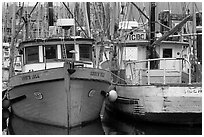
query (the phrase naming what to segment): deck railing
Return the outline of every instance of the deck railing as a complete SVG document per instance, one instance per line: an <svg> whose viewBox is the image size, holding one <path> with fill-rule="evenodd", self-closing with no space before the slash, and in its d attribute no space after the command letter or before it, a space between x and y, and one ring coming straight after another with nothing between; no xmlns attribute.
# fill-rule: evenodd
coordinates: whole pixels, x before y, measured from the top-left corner
<svg viewBox="0 0 204 137"><path fill-rule="evenodd" d="M166 67L166 61L169 60L182 60L187 62L189 66L189 79L188 84L191 84L191 64L187 59L183 58L154 58L156 59L151 59L136 61L127 61L126 64L129 65L130 65L130 69L132 69L131 66L132 64L136 65L135 64L147 62L147 73L148 71L147 78L147 84L150 85L150 62L153 61L164 61L163 76L163 84L166 84L166 72L167 68ZM180 68L180 74L182 74L183 65L183 61L182 64L182 68ZM133 75L132 70L131 71L131 75Z"/></svg>

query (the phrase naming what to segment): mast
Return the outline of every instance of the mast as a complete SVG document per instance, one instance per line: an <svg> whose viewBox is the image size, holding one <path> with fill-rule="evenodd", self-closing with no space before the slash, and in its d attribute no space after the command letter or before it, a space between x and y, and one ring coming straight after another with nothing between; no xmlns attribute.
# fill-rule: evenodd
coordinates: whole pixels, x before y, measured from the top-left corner
<svg viewBox="0 0 204 137"><path fill-rule="evenodd" d="M48 26L54 26L53 12L53 2L48 2Z"/></svg>
<svg viewBox="0 0 204 137"><path fill-rule="evenodd" d="M3 14L5 17L4 23L3 27L4 25L3 36L2 34L3 38L3 42L8 42L8 32L7 34L8 25L7 27L8 21L8 3L4 3L4 7L5 5L4 10L4 14Z"/></svg>
<svg viewBox="0 0 204 137"><path fill-rule="evenodd" d="M28 14L26 10L25 12L25 16L24 20L25 26L24 27L25 31L24 35L23 40L27 40L28 38L28 30L29 26L28 19Z"/></svg>
<svg viewBox="0 0 204 137"><path fill-rule="evenodd" d="M153 44L155 39L154 40L155 36L155 11L156 3L155 2L151 2L150 5L150 15L149 13L150 17L149 23L150 29L150 44L149 48L150 54L149 58L151 59L155 58L155 52L154 45L151 44Z"/></svg>
<svg viewBox="0 0 204 137"><path fill-rule="evenodd" d="M66 9L69 13L73 19L74 19L77 24L81 29L84 33L86 37L88 37L85 31L81 26L74 16L72 12L70 11L68 7L65 3L66 2L62 2Z"/></svg>
<svg viewBox="0 0 204 137"><path fill-rule="evenodd" d="M149 57L147 58L152 59L153 59L157 57L157 54L155 48L156 45L154 44L155 38L155 12L156 4L155 2L151 2L150 4L150 8L149 12L150 11L149 15L150 15L149 21L150 33L150 40L149 38L150 43L148 47L147 45L147 50L149 53ZM155 69L158 68L158 64L157 61L151 61L150 63L150 67L151 69Z"/></svg>
<svg viewBox="0 0 204 137"><path fill-rule="evenodd" d="M47 20L46 22L47 18L46 20L47 13L45 9L46 7L45 2L44 5L41 7L42 11L43 18L42 21L42 35L41 35L44 39L47 35L46 29L47 27Z"/></svg>
<svg viewBox="0 0 204 137"><path fill-rule="evenodd" d="M113 40L114 40L114 31L115 33L114 29L115 25L116 13L116 2L112 2L110 6L110 11L113 11L111 12L110 13L110 28L109 26L110 30L110 39Z"/></svg>
<svg viewBox="0 0 204 137"><path fill-rule="evenodd" d="M85 16L86 20L86 24L88 32L88 37L91 37L90 26L90 2L85 2L84 4Z"/></svg>
<svg viewBox="0 0 204 137"><path fill-rule="evenodd" d="M195 77L194 81L196 82L200 81L201 78L199 77L203 75L201 74L203 73L199 72L198 64L197 51L197 42L196 44L197 37L196 35L192 35L192 39L193 55L193 61L191 62L193 67L195 68L193 74L194 72L194 77ZM192 2L192 19L193 17L192 24L192 34L195 34L196 32L196 17L195 4L196 3Z"/></svg>
<svg viewBox="0 0 204 137"><path fill-rule="evenodd" d="M195 4L193 1L192 6L192 19L193 17L192 26L192 34L195 34L196 32L196 15L195 8ZM195 60L196 62L197 58L197 52L196 39L196 35L192 35L192 41L193 39L192 43L193 47L193 52Z"/></svg>
<svg viewBox="0 0 204 137"><path fill-rule="evenodd" d="M9 73L9 77L10 79L13 75L14 77L14 58L15 54L14 56L15 52L15 37L14 39L15 35L15 33L16 25L15 27L16 23L16 2L14 2L13 5L13 10L12 14L13 12L12 17L12 35L11 39L10 54L10 61L9 66L10 64Z"/></svg>
<svg viewBox="0 0 204 137"><path fill-rule="evenodd" d="M41 12L41 4L38 5L37 18L37 38L41 37L40 36L40 26Z"/></svg>

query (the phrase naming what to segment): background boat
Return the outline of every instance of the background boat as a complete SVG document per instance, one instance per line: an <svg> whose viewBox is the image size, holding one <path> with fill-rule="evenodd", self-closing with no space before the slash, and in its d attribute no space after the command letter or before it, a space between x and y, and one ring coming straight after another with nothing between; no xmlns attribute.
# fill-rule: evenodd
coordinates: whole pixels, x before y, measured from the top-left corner
<svg viewBox="0 0 204 137"><path fill-rule="evenodd" d="M110 66L102 64L102 67L112 70L116 75L114 74L115 82L109 90L116 90L118 97L115 102L107 101L106 105L106 109L114 113L119 113L126 114L134 119L159 123L184 124L202 124L202 87L201 80L198 76L203 74L199 70L201 62L198 61L197 50L201 45L197 45L194 33L196 30L196 25L200 24L195 22L196 15L195 12L191 12L192 17L188 15L184 16L182 20L179 21L173 26L176 21L174 21L174 17L171 12L165 11L159 14L161 27L160 32L160 36L156 34L155 23L155 13L156 3L151 1L150 5L151 17L146 16L142 10L138 8L136 4L132 3L148 21L148 23L141 25L137 22L133 23L130 21L125 21L121 23L120 37L114 41L116 46L116 47L113 51L112 57L109 62L115 65ZM193 40L179 37L175 38L175 33L182 33L190 22L192 23L193 34L185 34L188 36L192 36ZM145 29L144 25L149 25L149 27ZM172 34L174 38L167 38ZM163 31L168 28L167 32ZM182 27L186 22L186 26Z"/></svg>

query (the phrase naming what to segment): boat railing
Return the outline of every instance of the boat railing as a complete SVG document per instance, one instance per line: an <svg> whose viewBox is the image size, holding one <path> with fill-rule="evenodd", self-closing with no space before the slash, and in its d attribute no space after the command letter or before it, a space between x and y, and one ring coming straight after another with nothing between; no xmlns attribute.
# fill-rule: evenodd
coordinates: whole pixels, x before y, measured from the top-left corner
<svg viewBox="0 0 204 137"><path fill-rule="evenodd" d="M169 60L182 60L187 62L189 66L190 70L189 68L188 79L188 84L191 84L191 64L187 59L183 58L156 58L154 59L141 60L137 61L128 61L127 60L126 65L130 65L131 72L132 78L133 76L132 67L131 65L134 64L135 65L139 63L145 63L146 61L147 65L147 68L138 68L141 70L147 70L147 84L150 85L150 62L153 61L164 61L163 76L163 84L166 84L166 73L168 69L166 67L167 64L165 63ZM180 74L182 74L182 69L184 68L180 69ZM183 67L183 63L182 61L182 65Z"/></svg>

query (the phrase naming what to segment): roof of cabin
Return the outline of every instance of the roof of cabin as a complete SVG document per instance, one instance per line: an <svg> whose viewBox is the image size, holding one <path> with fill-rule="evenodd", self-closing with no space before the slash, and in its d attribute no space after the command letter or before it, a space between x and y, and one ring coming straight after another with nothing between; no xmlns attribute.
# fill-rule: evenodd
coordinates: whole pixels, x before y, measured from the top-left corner
<svg viewBox="0 0 204 137"><path fill-rule="evenodd" d="M188 46L190 44L188 42L184 42L174 41L163 41L162 40L161 45L172 44L177 44L177 46L181 46L184 45ZM147 45L145 46L149 45L149 41L137 41L139 42L135 42L123 43L121 44L126 44L123 46L131 45L129 46L139 45L143 46Z"/></svg>
<svg viewBox="0 0 204 137"><path fill-rule="evenodd" d="M59 43L60 44L62 42L67 42L65 43L70 42L71 42L71 44L75 42L83 42L85 44L84 42L86 42L90 44L90 43L94 42L94 39L88 38L74 38L76 39L72 38L49 38L45 39L37 38L39 39L34 39L21 42L19 45L20 48L22 48L26 45L27 46L33 46L38 45L43 43L43 45L50 44L54 44L55 42L55 44Z"/></svg>

